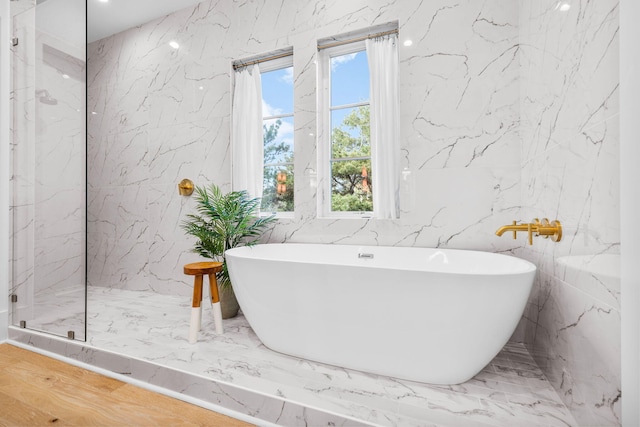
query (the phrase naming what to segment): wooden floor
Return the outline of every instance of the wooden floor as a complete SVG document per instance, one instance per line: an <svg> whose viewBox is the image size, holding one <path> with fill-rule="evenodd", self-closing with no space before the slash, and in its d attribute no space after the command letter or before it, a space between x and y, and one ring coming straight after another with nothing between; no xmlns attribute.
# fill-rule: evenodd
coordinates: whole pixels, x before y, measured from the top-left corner
<svg viewBox="0 0 640 427"><path fill-rule="evenodd" d="M71 365L7 344L0 344L0 426L43 426L47 425L66 426L220 426L228 427L246 426L250 424L159 394Z"/></svg>

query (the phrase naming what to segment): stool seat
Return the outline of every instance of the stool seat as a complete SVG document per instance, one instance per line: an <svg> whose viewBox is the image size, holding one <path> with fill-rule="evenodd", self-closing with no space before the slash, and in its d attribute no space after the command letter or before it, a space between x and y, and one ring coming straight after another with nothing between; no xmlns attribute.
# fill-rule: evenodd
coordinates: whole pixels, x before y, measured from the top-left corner
<svg viewBox="0 0 640 427"><path fill-rule="evenodd" d="M197 262L184 265L184 274L189 275L199 275L216 273L222 271L222 262Z"/></svg>
<svg viewBox="0 0 640 427"><path fill-rule="evenodd" d="M183 267L184 274L194 276L194 282L191 319L189 335L189 343L194 344L197 340L197 334L201 327L201 305L203 290L203 276L208 274L210 289L210 293L216 331L219 335L223 333L222 318L216 275L216 273L223 271L223 262L197 262L188 264Z"/></svg>

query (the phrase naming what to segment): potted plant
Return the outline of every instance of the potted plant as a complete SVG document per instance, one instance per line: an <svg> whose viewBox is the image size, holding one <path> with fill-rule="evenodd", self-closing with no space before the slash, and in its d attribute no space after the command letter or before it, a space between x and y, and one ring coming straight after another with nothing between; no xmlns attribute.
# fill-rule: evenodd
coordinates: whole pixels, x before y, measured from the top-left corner
<svg viewBox="0 0 640 427"><path fill-rule="evenodd" d="M267 217L258 217L260 198L250 198L246 191L234 191L224 194L214 183L207 187L196 186L194 194L196 214L188 214L187 219L182 222L181 226L186 233L198 239L192 251L203 257L223 262L223 270L216 276L220 289L221 306L224 318L234 317L237 313L239 308L233 292L225 258L225 251L238 246L251 246L256 244L266 229L275 219L274 215Z"/></svg>

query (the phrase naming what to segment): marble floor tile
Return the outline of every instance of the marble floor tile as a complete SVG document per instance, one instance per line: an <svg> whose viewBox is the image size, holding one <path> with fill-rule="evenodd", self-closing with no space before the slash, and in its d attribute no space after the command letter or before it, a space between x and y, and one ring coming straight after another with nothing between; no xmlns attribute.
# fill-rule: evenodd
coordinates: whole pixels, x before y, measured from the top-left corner
<svg viewBox="0 0 640 427"><path fill-rule="evenodd" d="M260 342L242 315L224 321L224 335L216 335L210 307L204 302L202 330L197 343L192 345L187 342L191 307L189 298L156 294L152 292L90 287L88 291L87 343L96 347L183 371L197 377L210 378L265 395L276 396L300 405L382 426L576 426L575 421L522 344L509 343L481 373L464 384L448 386L432 385L380 376L304 360L271 351ZM151 370L147 374L151 383L156 373ZM161 381L173 381L169 376Z"/></svg>
<svg viewBox="0 0 640 427"><path fill-rule="evenodd" d="M26 313L18 312L14 322L18 324L20 320L25 320L28 328L65 337L72 330L75 334L75 339L84 340L85 336L85 318L84 314L85 296L85 287L83 283L64 286L53 286L37 290L33 296L33 311L31 315L25 316Z"/></svg>

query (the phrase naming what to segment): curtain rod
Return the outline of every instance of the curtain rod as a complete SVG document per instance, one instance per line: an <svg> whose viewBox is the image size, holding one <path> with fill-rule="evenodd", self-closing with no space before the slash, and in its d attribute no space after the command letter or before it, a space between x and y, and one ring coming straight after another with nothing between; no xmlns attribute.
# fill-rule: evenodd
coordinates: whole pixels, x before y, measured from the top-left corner
<svg viewBox="0 0 640 427"><path fill-rule="evenodd" d="M383 36L388 35L394 34L398 34L398 29L393 29L395 30L391 30L369 35L354 38L346 40L338 41L331 43L318 46L318 50L321 50L333 47L347 44Z"/></svg>
<svg viewBox="0 0 640 427"><path fill-rule="evenodd" d="M293 55L293 51L288 52L269 56L246 62L240 62L233 64L233 69L236 70L243 67L258 64L264 62L291 56Z"/></svg>

